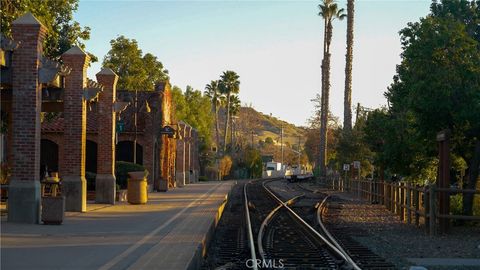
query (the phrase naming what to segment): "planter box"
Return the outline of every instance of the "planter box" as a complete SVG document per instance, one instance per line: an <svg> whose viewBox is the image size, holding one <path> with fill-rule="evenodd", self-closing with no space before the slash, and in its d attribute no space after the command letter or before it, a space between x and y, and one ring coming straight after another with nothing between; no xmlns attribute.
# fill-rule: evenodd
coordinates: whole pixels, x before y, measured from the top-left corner
<svg viewBox="0 0 480 270"><path fill-rule="evenodd" d="M62 224L64 218L65 212L65 197L61 196L54 197L42 197L42 210L41 219L44 224L51 225L58 225Z"/></svg>

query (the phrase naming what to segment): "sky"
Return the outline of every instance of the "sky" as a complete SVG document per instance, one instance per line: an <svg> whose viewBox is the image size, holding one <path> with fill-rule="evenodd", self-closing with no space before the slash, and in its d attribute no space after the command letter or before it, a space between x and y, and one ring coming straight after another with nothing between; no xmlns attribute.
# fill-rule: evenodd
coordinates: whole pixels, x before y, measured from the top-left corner
<svg viewBox="0 0 480 270"><path fill-rule="evenodd" d="M91 28L91 38L86 43L86 50L99 58L99 62L92 64L88 72L89 78L95 78L95 74L101 69L101 62L110 49L110 41L121 35L136 40L143 52L155 54L169 72L171 83L185 89L187 85L203 91L207 83L217 79L224 70L235 70L240 76L240 98L243 104L251 105L257 110L297 125L306 125L307 120L314 112L314 106L311 100L321 89L321 67L323 39L323 21L318 15L318 1L121 1L91 1L81 0L75 18L80 24ZM387 104L383 94L392 81L396 66L400 61L401 46L398 32L410 22L414 22L427 15L431 1L427 0L355 0L354 50L352 107L358 103L369 108L377 108ZM346 21L335 21L331 49L332 56L330 109L342 122L345 72L346 32ZM337 1L340 7L346 7L346 1Z"/></svg>

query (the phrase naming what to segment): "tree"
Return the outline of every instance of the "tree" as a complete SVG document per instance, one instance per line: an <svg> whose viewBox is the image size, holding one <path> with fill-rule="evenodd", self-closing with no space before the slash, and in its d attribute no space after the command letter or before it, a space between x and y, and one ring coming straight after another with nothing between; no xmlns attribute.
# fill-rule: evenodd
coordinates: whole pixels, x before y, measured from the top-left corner
<svg viewBox="0 0 480 270"><path fill-rule="evenodd" d="M202 139L201 152L204 152L210 149L212 135L211 130L214 120L214 115L211 108L210 98L205 95L202 95L202 92L198 90L194 90L191 86L188 86L184 94L179 87L175 86L172 89L172 98L174 106L175 118L178 121L182 121L197 129L199 135Z"/></svg>
<svg viewBox="0 0 480 270"><path fill-rule="evenodd" d="M323 0L322 4L319 4L320 11L318 15L324 19L324 54L322 62L322 93L321 98L322 102L321 117L320 140L320 152L318 166L320 170L320 173L323 177L326 173L327 151L327 128L328 122L329 102L330 80L330 57L331 59L330 49L333 33L333 21L336 19L343 20L346 16L343 8L339 9L336 3L332 0Z"/></svg>
<svg viewBox="0 0 480 270"><path fill-rule="evenodd" d="M79 23L73 20L73 14L78 8L78 0L1 0L1 20L0 24L1 32L7 36L11 36L11 24L15 19L30 11L47 28L46 43L44 47L44 54L51 58L57 58L73 46L77 45L85 50L85 44L82 42L90 39L90 27L81 27ZM98 61L94 55L89 54L92 62Z"/></svg>
<svg viewBox="0 0 480 270"><path fill-rule="evenodd" d="M444 129L449 129L452 133L451 145L452 155L464 159L468 165L468 171L464 181L467 188L474 189L478 180L480 161L480 81L480 43L478 37L478 26L480 10L477 2L469 1L443 1L442 3L434 2L431 9L431 14L416 23L409 23L407 27L400 32L403 50L402 57L402 62L397 68L397 74L392 85L386 93L390 106L391 117L404 118L402 129L410 130L413 135L414 141L409 143L414 146L414 160L424 168L429 160L435 159L438 153L435 138L436 133ZM473 194L464 194L464 210L466 214L472 214Z"/></svg>
<svg viewBox="0 0 480 270"><path fill-rule="evenodd" d="M239 95L231 95L230 98L230 121L231 133L230 137L231 147L232 151L235 147L236 141L234 141L235 139L236 127L235 125L234 127L234 118L238 118L237 115L239 114L241 106L241 102L238 96Z"/></svg>
<svg viewBox="0 0 480 270"><path fill-rule="evenodd" d="M230 156L226 155L219 161L219 168L220 180L224 180L223 179L225 176L230 174L230 171L232 167L233 162Z"/></svg>
<svg viewBox="0 0 480 270"><path fill-rule="evenodd" d="M232 71L226 71L221 75L220 88L220 93L226 96L226 114L224 132L223 151L225 154L226 150L228 130L230 117L230 108L231 100L230 96L239 93L240 87L239 89L240 84L239 77L236 72Z"/></svg>
<svg viewBox="0 0 480 270"><path fill-rule="evenodd" d="M163 65L157 58L157 57L150 53L146 53L142 58L143 67L146 73L146 78L142 87L142 89L150 91L154 90L155 84L158 82L163 82L169 80L168 70L164 69Z"/></svg>
<svg viewBox="0 0 480 270"><path fill-rule="evenodd" d="M110 68L119 76L118 89L125 90L153 91L156 82L168 80L168 71L164 69L163 64L153 55L149 53L142 56L142 51L138 46L136 39L129 39L122 35L117 38L110 41L111 49L104 58L102 66Z"/></svg>
<svg viewBox="0 0 480 270"><path fill-rule="evenodd" d="M262 176L262 172L263 166L261 155L259 150L254 148L249 147L245 150L244 155L244 159L249 172L250 178L259 178Z"/></svg>
<svg viewBox="0 0 480 270"><path fill-rule="evenodd" d="M320 145L320 139L321 113L321 97L318 93L311 101L314 105L314 114L307 120L308 126L306 136L305 147L305 151L309 159L313 162L318 162L318 159L320 151L319 147ZM339 123L339 119L330 112L328 113L327 140L327 145L332 146L327 149L327 160L336 160L336 146L338 143L339 133L338 135ZM318 164L316 164L318 168Z"/></svg>
<svg viewBox="0 0 480 270"><path fill-rule="evenodd" d="M212 108L215 118L215 132L216 144L217 150L220 145L219 130L219 122L218 115L219 109L222 103L221 94L219 88L219 81L217 80L213 80L208 84L206 85L204 95L211 99Z"/></svg>
<svg viewBox="0 0 480 270"><path fill-rule="evenodd" d="M352 113L351 106L352 84L352 72L353 54L354 32L354 0L347 0L347 34L346 38L347 48L346 56L345 77L344 105L344 122L343 127L346 132L351 131L352 127Z"/></svg>
<svg viewBox="0 0 480 270"><path fill-rule="evenodd" d="M110 68L119 76L119 80L117 88L123 90L142 90L142 87L147 79L147 73L143 66L142 56L142 52L139 48L136 40L127 38L122 35L117 38L110 41L111 49L104 58L103 62L103 66Z"/></svg>

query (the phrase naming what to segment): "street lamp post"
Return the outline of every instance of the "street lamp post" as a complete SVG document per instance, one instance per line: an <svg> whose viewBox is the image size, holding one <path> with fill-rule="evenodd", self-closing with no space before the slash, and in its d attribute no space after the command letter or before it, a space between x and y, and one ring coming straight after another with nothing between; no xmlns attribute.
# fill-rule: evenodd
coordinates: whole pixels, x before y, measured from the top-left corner
<svg viewBox="0 0 480 270"><path fill-rule="evenodd" d="M138 96L138 91L139 90L135 89L134 108L134 137L133 156L133 163L136 164L137 164L137 118L138 110L137 106Z"/></svg>

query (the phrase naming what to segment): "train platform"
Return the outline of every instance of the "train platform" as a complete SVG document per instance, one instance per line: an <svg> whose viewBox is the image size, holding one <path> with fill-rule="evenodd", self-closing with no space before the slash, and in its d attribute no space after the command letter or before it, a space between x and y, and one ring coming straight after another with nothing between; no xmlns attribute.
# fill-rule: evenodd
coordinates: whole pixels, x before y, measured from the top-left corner
<svg viewBox="0 0 480 270"><path fill-rule="evenodd" d="M145 205L131 205L127 203L119 203L115 205L107 205L89 204L87 213L67 213L63 225L32 225L8 223L3 215L1 222L1 269L126 269L199 269L206 247L222 212L227 197L235 181L224 182L209 182L192 184L163 193L149 193L149 202Z"/></svg>

